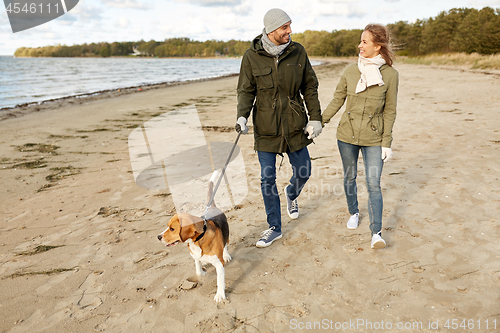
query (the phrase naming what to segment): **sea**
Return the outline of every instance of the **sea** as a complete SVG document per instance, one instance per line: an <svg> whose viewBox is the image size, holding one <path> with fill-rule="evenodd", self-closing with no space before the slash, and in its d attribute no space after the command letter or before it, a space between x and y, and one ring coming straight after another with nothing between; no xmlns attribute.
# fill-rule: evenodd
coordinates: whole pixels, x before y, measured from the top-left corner
<svg viewBox="0 0 500 333"><path fill-rule="evenodd" d="M146 85L213 78L238 73L240 68L241 59L237 58L194 59L150 58L133 58L129 57L119 58L18 58L10 56L0 56L0 109L15 107L19 105L42 102L69 96L83 96L95 94L108 90L141 86Z"/></svg>
<svg viewBox="0 0 500 333"><path fill-rule="evenodd" d="M180 82L220 77L238 73L240 69L241 58L213 58L209 59L177 58L144 58L138 57L104 58L18 58L11 56L0 56L0 109L7 109L27 104L34 104L70 96L86 96L96 94L115 89L135 87L154 84ZM310 61L313 66L320 64L320 61Z"/></svg>

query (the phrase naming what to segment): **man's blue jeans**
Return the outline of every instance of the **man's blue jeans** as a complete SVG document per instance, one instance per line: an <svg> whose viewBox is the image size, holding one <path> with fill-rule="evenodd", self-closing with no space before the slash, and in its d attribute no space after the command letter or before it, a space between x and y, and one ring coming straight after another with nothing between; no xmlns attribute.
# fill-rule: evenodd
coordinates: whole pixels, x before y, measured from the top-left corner
<svg viewBox="0 0 500 333"><path fill-rule="evenodd" d="M258 151L258 156L261 167L261 189L267 216L267 221L270 228L275 227L274 231L281 232L281 210L279 194L276 184L276 158L277 154L273 153ZM291 200L295 200L299 195L304 186L311 174L311 162L307 147L294 152L287 152L291 166L292 166L293 174L290 180L290 185L288 191L288 195Z"/></svg>
<svg viewBox="0 0 500 333"><path fill-rule="evenodd" d="M369 196L368 201L368 209L371 234L375 234L381 231L382 227L383 197L382 196L380 182L383 166L383 162L381 156L381 146L360 146L338 141L338 145L343 165L344 175L344 188L349 212L351 215L359 213L357 195L357 186L356 182L357 172L357 164L360 149L363 156L367 187Z"/></svg>

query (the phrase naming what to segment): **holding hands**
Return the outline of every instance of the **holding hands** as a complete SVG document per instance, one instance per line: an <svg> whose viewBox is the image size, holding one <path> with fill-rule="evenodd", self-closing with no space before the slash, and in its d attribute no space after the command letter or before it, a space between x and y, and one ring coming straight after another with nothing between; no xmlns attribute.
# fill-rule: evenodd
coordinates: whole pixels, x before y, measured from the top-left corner
<svg viewBox="0 0 500 333"><path fill-rule="evenodd" d="M309 139L313 139L320 135L322 131L322 125L321 121L309 121L306 126L304 130L305 135L306 134L309 134L307 138Z"/></svg>

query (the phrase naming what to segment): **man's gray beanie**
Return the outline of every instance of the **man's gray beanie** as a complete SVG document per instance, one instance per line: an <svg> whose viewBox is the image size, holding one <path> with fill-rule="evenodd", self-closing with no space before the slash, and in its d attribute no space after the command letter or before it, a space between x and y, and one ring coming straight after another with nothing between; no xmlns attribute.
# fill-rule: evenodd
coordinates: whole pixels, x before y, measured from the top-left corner
<svg viewBox="0 0 500 333"><path fill-rule="evenodd" d="M277 29L283 25L291 21L291 19L287 14L287 13L282 10L277 8L273 8L266 13L264 17L264 24L266 32L267 33L269 33Z"/></svg>

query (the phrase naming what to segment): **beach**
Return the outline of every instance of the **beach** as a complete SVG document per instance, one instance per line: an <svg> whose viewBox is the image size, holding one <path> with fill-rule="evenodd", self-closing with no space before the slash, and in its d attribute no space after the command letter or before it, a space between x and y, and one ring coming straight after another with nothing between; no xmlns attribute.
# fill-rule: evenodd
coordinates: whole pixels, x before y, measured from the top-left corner
<svg viewBox="0 0 500 333"><path fill-rule="evenodd" d="M260 170L251 135L241 136L238 145L245 164L248 193L242 202L226 212L230 230L229 252L233 259L225 267L227 301L219 304L213 301L216 290L215 267L206 265L207 274L199 279L186 244L166 248L157 238L176 211L170 191L145 189L136 184L129 154L128 139L131 132L149 120L184 107L195 105L207 142L235 142L237 76L181 84L138 88L83 98L73 98L11 110L0 121L1 232L0 237L0 332L250 332L333 331L356 332L389 331L422 332L498 332L500 328L500 158L499 73L473 71L462 68L395 64L400 76L398 111L393 136L393 158L383 166L382 185L384 200L383 235L388 247L372 251L362 163L359 172L360 227L349 231L345 225L349 216L343 191L342 166L336 142L336 128L342 112L338 113L309 148L314 172L298 200L301 217L291 221L286 214L281 192L283 238L264 249L254 247L262 231L268 227L260 190ZM322 110L329 104L342 71L353 59L326 59L323 65L314 67L320 83L319 93ZM280 191L292 175L286 154L276 182Z"/></svg>

